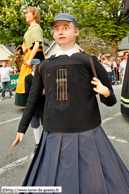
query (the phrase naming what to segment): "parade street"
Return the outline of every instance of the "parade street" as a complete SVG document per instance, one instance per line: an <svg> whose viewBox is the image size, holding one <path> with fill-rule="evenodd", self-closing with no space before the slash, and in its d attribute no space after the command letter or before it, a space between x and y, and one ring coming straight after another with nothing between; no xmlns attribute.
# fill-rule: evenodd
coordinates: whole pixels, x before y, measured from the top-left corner
<svg viewBox="0 0 129 194"><path fill-rule="evenodd" d="M0 159L0 186L21 186L33 156L35 146L35 142L33 132L30 125L24 137L23 141L18 144L15 148L12 148L12 144L15 139L19 123L24 110L19 108L15 107L14 103L14 99L10 99L8 92L6 92L6 96L2 102L0 102ZM129 170L129 122L125 120L122 116L120 112L120 105L121 85L115 85L113 87L115 94L117 98L117 104L112 107L108 107L101 103L99 103L102 119L102 126L104 130L125 164ZM42 129L40 126L40 130L42 133ZM96 96L99 98L99 95Z"/></svg>

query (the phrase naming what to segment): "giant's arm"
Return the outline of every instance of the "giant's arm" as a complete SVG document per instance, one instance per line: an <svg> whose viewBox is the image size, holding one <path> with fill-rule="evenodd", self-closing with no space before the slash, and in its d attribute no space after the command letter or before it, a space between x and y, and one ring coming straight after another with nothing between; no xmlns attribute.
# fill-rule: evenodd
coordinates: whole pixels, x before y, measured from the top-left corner
<svg viewBox="0 0 129 194"><path fill-rule="evenodd" d="M27 75L25 78L25 93L28 97L31 87L31 85L29 81L29 77Z"/></svg>
<svg viewBox="0 0 129 194"><path fill-rule="evenodd" d="M43 84L42 78L39 73L38 70L38 66L37 69L36 69L32 84L32 87L31 87L28 99L27 104L23 113L22 119L21 119L18 130L15 141L14 141L12 146L14 147L20 142L21 142L24 136L24 134L26 131L33 116L36 109L39 96L41 95L44 87Z"/></svg>
<svg viewBox="0 0 129 194"><path fill-rule="evenodd" d="M27 104L23 113L23 115L19 125L18 132L23 133L25 133L33 116L37 106L38 100L40 95L42 95L43 87L44 89L42 78L39 73L38 71L38 67L37 66L35 73L32 84L29 95L27 102Z"/></svg>
<svg viewBox="0 0 129 194"><path fill-rule="evenodd" d="M112 106L117 102L116 99L116 98L113 91L108 75L108 74L104 68L100 63L96 57L94 55L92 58L94 62L95 67L97 74L98 78L101 82L103 85L104 86L106 86L110 91L110 95L107 97L104 96L100 94L100 98L101 102L108 106Z"/></svg>

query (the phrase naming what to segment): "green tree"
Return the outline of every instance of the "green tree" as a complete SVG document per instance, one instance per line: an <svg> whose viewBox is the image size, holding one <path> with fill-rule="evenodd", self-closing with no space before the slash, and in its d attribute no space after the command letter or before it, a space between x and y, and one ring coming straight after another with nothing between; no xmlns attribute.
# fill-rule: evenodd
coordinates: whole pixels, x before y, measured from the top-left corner
<svg viewBox="0 0 129 194"><path fill-rule="evenodd" d="M23 10L24 10L24 1L20 0L16 2L15 0L1 0L0 5L0 43L1 43L5 44L10 45L10 43L14 43L15 47L16 46L22 43L23 39L23 34L25 33L26 27L26 22L25 22Z"/></svg>
<svg viewBox="0 0 129 194"><path fill-rule="evenodd" d="M98 56L100 52L102 55L106 53L110 53L111 48L111 44L110 43L103 40L104 39L99 38L96 36L94 34L91 30L90 28L89 31L89 32L83 35L79 36L78 40L77 41L77 42L79 45L85 52L86 53L90 55L93 54L97 56Z"/></svg>
<svg viewBox="0 0 129 194"><path fill-rule="evenodd" d="M51 40L53 39L52 36L52 30L49 24L53 19L55 15L66 10L67 8L67 2L65 6L64 1L48 0L43 1L41 0L1 0L0 5L0 44L10 45L13 43L15 47L22 44L23 40L24 33L25 33L28 27L28 24L26 23L24 15L26 7L31 6L35 6L40 9L41 17L41 22L40 24L43 30L43 34L44 38Z"/></svg>
<svg viewBox="0 0 129 194"><path fill-rule="evenodd" d="M92 27L96 33L97 37L101 38L104 40L110 40L112 45L112 56L117 57L117 42L122 40L127 34L129 30L129 29L128 25L124 22L123 17L123 12L124 0L84 0L86 1L80 0L75 0L77 1L72 1L72 5L73 9L70 12L74 14L78 21L78 25L81 31L83 32L83 27Z"/></svg>

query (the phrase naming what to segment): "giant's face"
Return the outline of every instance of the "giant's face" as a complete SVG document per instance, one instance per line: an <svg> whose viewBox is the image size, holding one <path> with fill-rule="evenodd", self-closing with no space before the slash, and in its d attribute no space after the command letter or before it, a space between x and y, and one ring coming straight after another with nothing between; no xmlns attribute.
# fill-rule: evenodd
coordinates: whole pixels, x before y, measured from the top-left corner
<svg viewBox="0 0 129 194"><path fill-rule="evenodd" d="M28 10L30 9L28 9L25 14L25 16L26 22L31 23L34 19L35 18L33 14L31 14L33 13Z"/></svg>
<svg viewBox="0 0 129 194"><path fill-rule="evenodd" d="M54 31L53 37L59 46L63 44L74 44L76 39L79 34L79 31L76 29L75 28L73 24L73 22L60 20L61 21L55 21L53 25Z"/></svg>

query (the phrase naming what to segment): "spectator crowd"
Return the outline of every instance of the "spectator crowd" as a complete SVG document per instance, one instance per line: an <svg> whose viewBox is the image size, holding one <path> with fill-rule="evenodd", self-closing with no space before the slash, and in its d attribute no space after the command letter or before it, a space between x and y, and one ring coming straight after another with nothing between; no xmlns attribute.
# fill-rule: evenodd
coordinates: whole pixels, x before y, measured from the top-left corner
<svg viewBox="0 0 129 194"><path fill-rule="evenodd" d="M128 52L124 52L124 54L122 58L117 58L117 61L114 60L116 59L109 54L107 54L101 55L103 54L99 53L98 59L103 66L107 72L111 83L112 85L119 84L123 81L125 73L127 61L128 59ZM3 73L6 78L7 74L9 75L7 76L15 75L19 75L20 73L20 68L21 67L17 68L13 65L11 61L7 62L9 63L4 62L2 63L2 67L0 69L0 73L2 89L1 92L2 94L0 100L1 102L5 95L5 86L7 85L9 91L11 96L13 97L10 86L10 80L8 76L8 79L2 82L2 77L1 75L3 66L4 68L4 73ZM6 74L5 71L5 66L6 68ZM15 91L15 88L12 90Z"/></svg>
<svg viewBox="0 0 129 194"><path fill-rule="evenodd" d="M12 62L9 61L8 64L6 62L2 62L2 67L0 69L0 73L1 87L2 87L0 101L1 101L3 100L5 96L5 92L8 87L9 94L10 92L10 97L13 98L12 88L11 89L10 82L10 76L19 74L20 70L21 69L18 69L14 66L13 66ZM15 88L13 89L14 91L15 89Z"/></svg>
<svg viewBox="0 0 129 194"><path fill-rule="evenodd" d="M122 83L124 78L126 67L128 56L128 52L124 52L124 54L122 58L117 58L117 62L114 57L113 57L109 54L100 55L102 54L100 52L98 58L98 59L102 65L103 65L109 76L110 81L112 85L119 84L120 84L121 81Z"/></svg>

